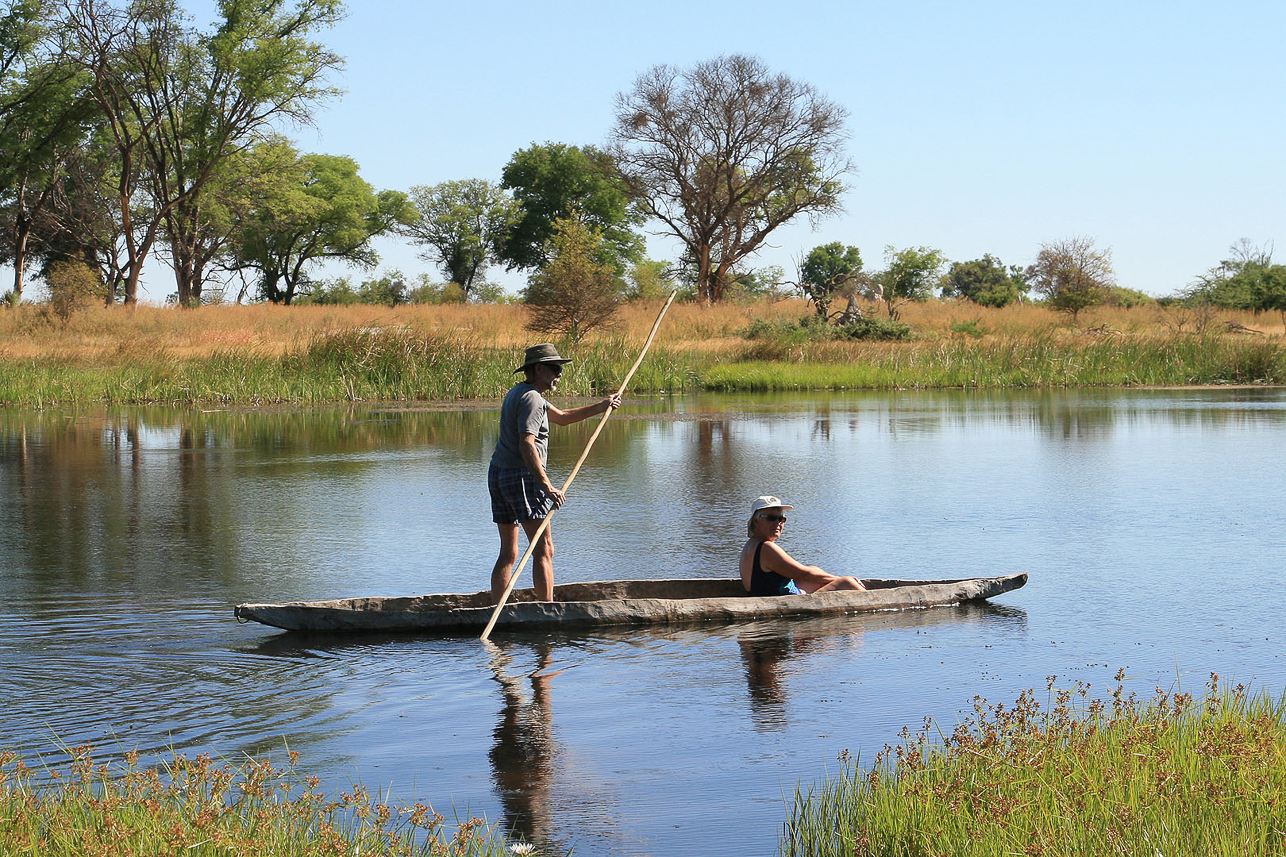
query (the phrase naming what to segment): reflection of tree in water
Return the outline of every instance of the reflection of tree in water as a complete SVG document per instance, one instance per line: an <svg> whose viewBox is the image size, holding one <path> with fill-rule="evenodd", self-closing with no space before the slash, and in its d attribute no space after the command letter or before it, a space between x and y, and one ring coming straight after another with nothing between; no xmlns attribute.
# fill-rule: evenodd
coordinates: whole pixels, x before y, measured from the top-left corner
<svg viewBox="0 0 1286 857"><path fill-rule="evenodd" d="M235 574L238 564L239 495L235 465L254 460L257 474L272 478L292 475L303 467L313 472L362 466L361 452L432 446L448 459L479 460L494 414L471 411L359 411L340 409L299 412L198 411L163 408L134 408L95 412L0 411L0 508L12 538L0 543L0 565L26 567L55 575L57 580L85 572ZM294 512L285 491L277 514L283 529L288 529ZM332 457L334 461L305 461L300 453Z"/></svg>
<svg viewBox="0 0 1286 857"><path fill-rule="evenodd" d="M512 659L500 645L487 643L492 653L492 667L495 679L501 685L504 705L494 733L495 742L489 754L493 767L493 778L504 812L504 828L513 836L535 843L548 843L552 826L550 791L553 769L552 761L554 746L550 697L550 681L562 671L548 671L552 658L552 647L547 643L535 644L538 669L529 675L518 677L506 672ZM527 697L524 686L530 683L531 697Z"/></svg>

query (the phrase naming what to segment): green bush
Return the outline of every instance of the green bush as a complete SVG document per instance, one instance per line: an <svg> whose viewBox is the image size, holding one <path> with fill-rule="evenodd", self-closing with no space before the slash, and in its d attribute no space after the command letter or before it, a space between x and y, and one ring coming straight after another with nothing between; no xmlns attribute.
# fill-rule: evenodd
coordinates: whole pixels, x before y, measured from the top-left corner
<svg viewBox="0 0 1286 857"><path fill-rule="evenodd" d="M845 340L906 340L911 338L912 330L908 324L894 320L868 317L845 325L832 325L818 316L810 315L793 322L784 319L772 320L756 319L740 334L746 339L772 342L787 345L811 342Z"/></svg>
<svg viewBox="0 0 1286 857"><path fill-rule="evenodd" d="M1130 308L1155 304L1155 299L1143 292L1118 286L1111 290L1108 296L1108 303L1123 308Z"/></svg>
<svg viewBox="0 0 1286 857"><path fill-rule="evenodd" d="M980 325L979 319L966 321L955 322L950 325L950 332L965 335L974 338L982 338L986 332Z"/></svg>
<svg viewBox="0 0 1286 857"><path fill-rule="evenodd" d="M294 300L297 305L353 305L361 302L361 298L357 292L353 290L350 280L344 276L333 280L324 280L317 283L308 294L301 295Z"/></svg>
<svg viewBox="0 0 1286 857"><path fill-rule="evenodd" d="M911 338L912 330L909 324L896 320L890 319L871 318L862 318L856 322L834 328L839 334L836 338L855 340L907 340Z"/></svg>

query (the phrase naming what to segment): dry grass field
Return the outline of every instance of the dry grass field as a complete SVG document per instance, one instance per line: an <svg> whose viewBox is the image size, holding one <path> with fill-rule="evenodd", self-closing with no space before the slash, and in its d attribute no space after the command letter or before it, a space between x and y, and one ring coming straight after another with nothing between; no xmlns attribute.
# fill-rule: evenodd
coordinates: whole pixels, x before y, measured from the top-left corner
<svg viewBox="0 0 1286 857"><path fill-rule="evenodd" d="M209 306L196 310L150 307L87 307L63 319L41 305L0 310L0 404L42 407L101 403L245 404L345 401L451 401L495 398L507 388L524 346L543 338L526 330L527 312L521 305L313 306ZM1030 303L993 310L964 302L931 302L900 307L912 335L900 341L817 338L796 323L812 313L805 301L793 300L710 306L683 302L672 306L632 389L640 393L701 389L719 391L1197 385L1286 383L1286 337L1278 315L1152 307L1089 309L1076 320ZM594 331L578 345L559 344L574 360L561 389L569 396L596 396L623 377L657 316L659 300L623 306L614 330ZM868 316L883 318L883 307L869 306Z"/></svg>
<svg viewBox="0 0 1286 857"><path fill-rule="evenodd" d="M212 306L194 310L141 306L133 309L88 307L62 321L42 306L0 310L0 358L109 364L145 357L204 358L220 352L246 351L265 356L277 356L306 348L316 335L349 330L400 329L415 333L456 338L478 348L519 349L538 338L524 328L528 313L521 305L319 306L287 307L261 304L245 306ZM1198 332L1202 321L1193 310L1153 306L1124 309L1105 306L1084 311L1073 327L1070 317L1030 303L995 309L954 301L903 305L900 316L914 329L914 340L891 347L911 350L942 339L967 335L985 340L1043 334L1069 342L1097 336L1155 337ZM741 333L756 319L797 319L812 311L801 298L770 303L708 305L682 302L672 306L658 335L657 345L680 351L734 356L746 345ZM1241 336L1283 337L1283 325L1277 315L1221 310L1205 320L1207 330L1222 333L1237 325ZM620 312L616 331L591 333L586 343L619 339L641 343L655 318L660 302L628 303ZM868 313L882 316L884 308L871 305ZM970 327L969 334L952 331L952 325Z"/></svg>

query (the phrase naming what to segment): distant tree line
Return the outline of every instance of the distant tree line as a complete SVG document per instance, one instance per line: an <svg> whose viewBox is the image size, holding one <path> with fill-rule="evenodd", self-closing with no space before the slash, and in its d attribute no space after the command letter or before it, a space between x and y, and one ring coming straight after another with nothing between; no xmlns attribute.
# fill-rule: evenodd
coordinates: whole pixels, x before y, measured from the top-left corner
<svg viewBox="0 0 1286 857"><path fill-rule="evenodd" d="M991 256L952 264L933 247L885 248L882 268L868 272L857 247L835 242L812 248L789 281L780 269L751 263L776 228L804 216L814 223L839 211L851 163L845 155L847 112L812 88L744 55L723 56L685 68L656 65L616 97L613 124L603 148L546 142L515 152L495 181L467 179L379 191L360 177L358 164L346 156L301 152L277 131L284 119L309 124L318 106L338 94L330 80L344 65L318 38L344 14L340 0L221 0L213 26L200 30L173 0L10 0L0 22L0 261L14 270L7 300L20 302L32 271L61 299L91 296L108 304L137 302L140 269L154 257L173 269L176 302L191 307L235 291L236 299L296 303L499 301L508 296L486 277L493 265L525 274L533 326L575 339L607 323L622 300L660 296L677 287L702 302L803 293L822 320L851 325L873 301L895 322L904 304L938 295L997 308L1034 297L1074 317L1089 305L1149 300L1116 284L1109 252L1080 237L1043 244L1032 264L1020 269ZM1246 242L1184 295L1186 300L1286 313L1286 269ZM372 273L378 264L373 238L395 235L414 244L443 279L390 272L359 282L314 279L318 263L333 259ZM671 237L682 251L675 262L647 259L643 228Z"/></svg>
<svg viewBox="0 0 1286 857"><path fill-rule="evenodd" d="M1081 310L1098 305L1134 306L1155 301L1150 295L1117 285L1109 249L1098 249L1091 238L1079 237L1043 243L1034 262L1025 268L1008 266L989 254L972 261L947 263L940 252L928 247L885 248L885 269L865 272L859 248L836 242L815 247L800 265L796 287L811 302L819 317L843 326L861 314L857 298L884 303L890 320L898 320L898 308L909 301L926 301L933 297L935 288L942 299L963 299L982 306L997 307L1032 299L1077 319ZM1280 312L1286 325L1286 266L1272 263L1271 249L1258 248L1244 238L1231 248L1231 257L1203 275L1177 297L1159 299L1162 303ZM832 308L836 300L847 298L848 306L842 310Z"/></svg>

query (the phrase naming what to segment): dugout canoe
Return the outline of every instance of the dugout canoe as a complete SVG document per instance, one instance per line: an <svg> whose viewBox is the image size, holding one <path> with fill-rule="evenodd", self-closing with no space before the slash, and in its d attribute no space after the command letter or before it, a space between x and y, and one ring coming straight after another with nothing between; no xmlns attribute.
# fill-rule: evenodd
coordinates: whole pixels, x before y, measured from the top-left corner
<svg viewBox="0 0 1286 857"><path fill-rule="evenodd" d="M495 630L555 630L615 626L734 622L777 617L809 617L940 607L990 598L1024 586L1028 574L1022 573L998 577L936 580L862 579L868 590L824 593L807 596L752 597L745 593L739 579L646 580L556 584L554 602L537 602L531 589L515 590L498 618ZM489 590L472 594L445 594L269 604L238 604L235 617L294 632L376 632L413 631L458 634L481 634L493 611Z"/></svg>

